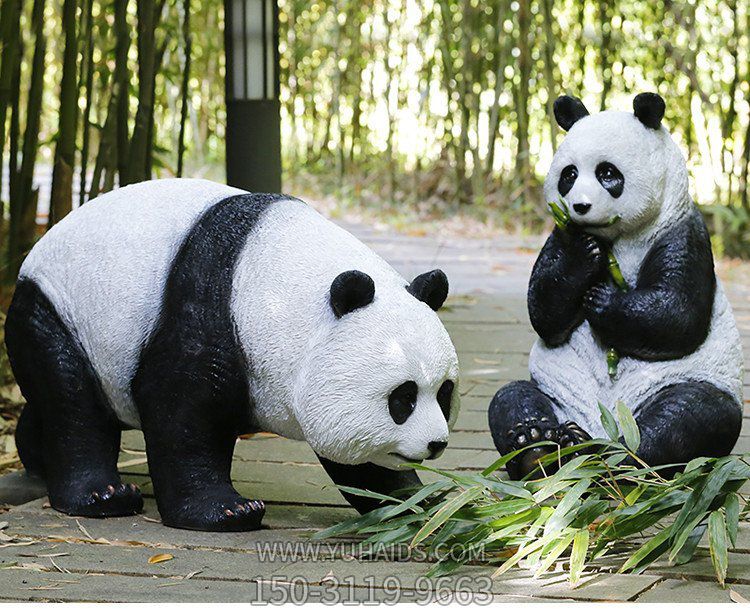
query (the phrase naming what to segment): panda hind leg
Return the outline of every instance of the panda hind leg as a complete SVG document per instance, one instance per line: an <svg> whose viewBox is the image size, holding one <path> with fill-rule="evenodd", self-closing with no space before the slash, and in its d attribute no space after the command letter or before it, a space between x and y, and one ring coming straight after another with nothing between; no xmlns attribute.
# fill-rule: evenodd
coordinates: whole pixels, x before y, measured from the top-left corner
<svg viewBox="0 0 750 609"><path fill-rule="evenodd" d="M727 393L708 382L690 381L667 386L648 398L635 409L635 418L640 430L641 440L638 455L651 466L685 463L696 457L719 457L729 455L737 440L742 423L742 410L737 400ZM679 467L666 471L670 476L677 472Z"/></svg>
<svg viewBox="0 0 750 609"><path fill-rule="evenodd" d="M97 377L82 347L62 321L51 302L35 283L27 280L19 282L6 321L5 331L9 357L15 377L28 403L23 412L16 432L19 454L29 473L42 476L46 481L50 503L53 508L70 515L100 517L135 514L142 509L143 501L137 486L122 483L117 470L117 461L120 445L120 425L109 411Z"/></svg>
<svg viewBox="0 0 750 609"><path fill-rule="evenodd" d="M535 476L543 475L537 464L539 459L557 450L557 445L564 448L590 440L590 436L574 422L568 421L561 424L554 412L552 399L545 394L531 381L515 381L501 388L492 399L488 412L489 425L495 446L503 455L539 442L548 441L557 444L537 447L526 450L507 464L507 471L511 479L519 480L534 472Z"/></svg>

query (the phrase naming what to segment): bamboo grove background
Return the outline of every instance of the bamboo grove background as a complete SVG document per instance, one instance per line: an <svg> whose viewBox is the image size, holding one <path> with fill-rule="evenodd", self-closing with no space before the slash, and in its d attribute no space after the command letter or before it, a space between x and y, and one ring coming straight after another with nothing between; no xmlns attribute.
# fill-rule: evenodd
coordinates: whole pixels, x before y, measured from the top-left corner
<svg viewBox="0 0 750 609"><path fill-rule="evenodd" d="M539 229L545 212L539 185L560 134L551 117L551 102L562 92L580 96L592 112L603 108L628 109L635 93L655 89L667 100L666 122L688 156L694 194L708 216L719 253L750 257L748 173L750 153L750 1L734 0L713 3L631 0L280 0L282 137L287 190L312 184L317 191L386 210L410 205L437 215L468 212L499 219L511 228ZM222 177L224 148L223 5L218 0L3 0L0 9L0 152L2 156L2 267L5 280L13 280L24 255L40 232L89 198L122 184L171 175Z"/></svg>

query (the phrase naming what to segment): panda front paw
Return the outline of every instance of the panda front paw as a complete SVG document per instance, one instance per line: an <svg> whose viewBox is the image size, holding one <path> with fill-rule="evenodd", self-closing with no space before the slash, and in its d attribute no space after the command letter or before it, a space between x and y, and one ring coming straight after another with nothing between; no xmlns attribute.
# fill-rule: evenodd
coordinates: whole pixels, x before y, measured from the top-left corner
<svg viewBox="0 0 750 609"><path fill-rule="evenodd" d="M137 484L116 483L102 486L95 490L83 494L76 491L65 490L61 492L59 488L50 488L50 503L53 508L69 515L99 518L115 516L124 516L133 515L141 512L143 508L143 499Z"/></svg>
<svg viewBox="0 0 750 609"><path fill-rule="evenodd" d="M236 532L256 530L260 528L262 519L265 513L265 504L259 500L250 500L237 495L233 496L205 500L189 499L179 506L173 506L165 511L162 515L162 522L167 526L184 529L217 532Z"/></svg>
<svg viewBox="0 0 750 609"><path fill-rule="evenodd" d="M508 473L512 479L519 480L531 474L533 479L552 474L558 469L559 465L568 461L578 455L589 451L587 450L576 451L563 457L557 462L546 465L543 472L537 463L542 457L556 452L560 449L568 448L591 440L591 436L577 424L571 420L561 424L544 417L539 419L535 418L529 418L511 428L507 434L511 450L526 449L508 463ZM554 444L535 446L531 445L545 441L554 442Z"/></svg>
<svg viewBox="0 0 750 609"><path fill-rule="evenodd" d="M607 261L604 249L597 238L589 234L573 228L566 236L566 253L568 274L569 278L581 285L584 289L602 278L606 269Z"/></svg>
<svg viewBox="0 0 750 609"><path fill-rule="evenodd" d="M610 310L613 305L617 292L615 288L606 284L597 284L589 289L586 293L584 297L583 305L586 316L589 321L596 320L603 316Z"/></svg>

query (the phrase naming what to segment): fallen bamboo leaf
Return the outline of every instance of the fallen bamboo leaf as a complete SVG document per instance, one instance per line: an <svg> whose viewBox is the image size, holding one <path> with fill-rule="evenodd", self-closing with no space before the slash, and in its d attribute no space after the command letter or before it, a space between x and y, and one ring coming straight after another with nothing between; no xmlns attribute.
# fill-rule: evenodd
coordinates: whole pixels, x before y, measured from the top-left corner
<svg viewBox="0 0 750 609"><path fill-rule="evenodd" d="M33 540L27 541L16 541L9 543L0 544L0 549L4 548L11 547L25 546L32 545L39 542Z"/></svg>
<svg viewBox="0 0 750 609"><path fill-rule="evenodd" d="M92 540L94 539L87 530L81 523L80 521L76 519L76 523L79 529L88 539Z"/></svg>
<svg viewBox="0 0 750 609"><path fill-rule="evenodd" d="M199 574L202 573L202 570L197 570L189 573L182 578L186 580L191 579L194 577L194 576Z"/></svg>
<svg viewBox="0 0 750 609"><path fill-rule="evenodd" d="M151 556L148 560L148 564L156 564L172 560L174 557L173 555L165 553L158 554Z"/></svg>
<svg viewBox="0 0 750 609"><path fill-rule="evenodd" d="M52 557L48 557L52 565L61 573L70 574L70 571L64 568L59 566L54 560Z"/></svg>

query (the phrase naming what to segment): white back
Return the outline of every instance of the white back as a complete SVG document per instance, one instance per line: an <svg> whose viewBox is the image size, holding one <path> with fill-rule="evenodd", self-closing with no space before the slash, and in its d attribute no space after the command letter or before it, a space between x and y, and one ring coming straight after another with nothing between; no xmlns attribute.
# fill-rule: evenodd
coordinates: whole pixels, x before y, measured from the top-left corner
<svg viewBox="0 0 750 609"><path fill-rule="evenodd" d="M118 417L130 426L139 427L139 419L130 394L130 381L137 366L141 349L152 329L161 307L163 291L172 261L185 235L204 210L219 200L244 191L208 181L188 179L168 179L151 181L124 187L100 196L72 212L45 234L27 256L19 276L33 279L50 299L66 324L76 332Z"/></svg>

